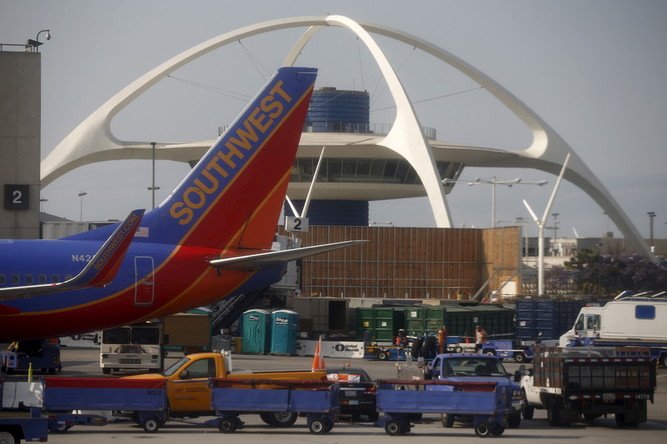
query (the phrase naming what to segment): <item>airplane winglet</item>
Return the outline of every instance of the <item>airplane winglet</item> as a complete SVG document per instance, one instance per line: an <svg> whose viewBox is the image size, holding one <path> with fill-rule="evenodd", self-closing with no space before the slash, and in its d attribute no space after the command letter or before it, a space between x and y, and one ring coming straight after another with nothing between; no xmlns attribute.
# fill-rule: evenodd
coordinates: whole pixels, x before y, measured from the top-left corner
<svg viewBox="0 0 667 444"><path fill-rule="evenodd" d="M140 209L132 211L124 221L120 223L112 234L78 275L64 282L13 287L0 288L0 300L4 300L35 296L43 294L89 287L101 287L111 282L122 263L142 219L144 210Z"/></svg>
<svg viewBox="0 0 667 444"><path fill-rule="evenodd" d="M215 259L208 262L215 268L234 269L253 269L262 266L291 261L314 255L320 254L355 245L358 245L367 242L367 240L352 240L340 242L304 247L275 251L271 251L245 255Z"/></svg>

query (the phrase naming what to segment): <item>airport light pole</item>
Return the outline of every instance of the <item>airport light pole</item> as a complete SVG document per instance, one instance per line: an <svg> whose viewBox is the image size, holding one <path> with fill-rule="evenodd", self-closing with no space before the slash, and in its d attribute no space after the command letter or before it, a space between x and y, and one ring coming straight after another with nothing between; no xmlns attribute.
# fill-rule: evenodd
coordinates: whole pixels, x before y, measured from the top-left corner
<svg viewBox="0 0 667 444"><path fill-rule="evenodd" d="M492 185L491 219L492 223L491 225L494 229L496 225L496 185L504 185L511 188L514 185L533 185L542 186L548 183L546 180L542 180L535 182L528 182L524 181L520 178L506 179L499 179L494 176L488 179L480 178L476 178L473 180L457 180L446 178L442 180L443 185L447 185L459 182L465 182L470 186L484 184Z"/></svg>
<svg viewBox="0 0 667 444"><path fill-rule="evenodd" d="M81 191L78 195L80 198L80 222L82 221L83 209L83 198L86 194L87 196L87 192Z"/></svg>
<svg viewBox="0 0 667 444"><path fill-rule="evenodd" d="M646 212L649 217L649 247L653 253L654 233L654 218L656 217L656 213L652 211Z"/></svg>
<svg viewBox="0 0 667 444"><path fill-rule="evenodd" d="M156 187L155 182L155 171L156 149L156 142L151 142L152 148L152 186L147 189L152 192L152 209L155 209L155 191L160 189L160 187Z"/></svg>

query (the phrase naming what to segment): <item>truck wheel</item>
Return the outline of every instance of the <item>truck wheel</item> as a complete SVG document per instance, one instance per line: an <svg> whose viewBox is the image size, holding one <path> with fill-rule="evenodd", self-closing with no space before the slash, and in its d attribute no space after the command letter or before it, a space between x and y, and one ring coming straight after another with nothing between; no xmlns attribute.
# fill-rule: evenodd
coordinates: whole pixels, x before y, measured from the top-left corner
<svg viewBox="0 0 667 444"><path fill-rule="evenodd" d="M526 361L526 357L524 353L520 352L519 352L514 355L514 360L518 363L522 363Z"/></svg>
<svg viewBox="0 0 667 444"><path fill-rule="evenodd" d="M491 431L492 429L489 424L485 423L482 423L478 424L474 427L475 433L478 437L486 438L487 437L491 436Z"/></svg>
<svg viewBox="0 0 667 444"><path fill-rule="evenodd" d="M627 418L626 414L620 413L616 413L615 416L615 420L617 427L636 427L639 425L639 421L628 421Z"/></svg>
<svg viewBox="0 0 667 444"><path fill-rule="evenodd" d="M508 416L508 420L507 420L509 429L510 428L519 428L521 423L521 414L519 411Z"/></svg>
<svg viewBox="0 0 667 444"><path fill-rule="evenodd" d="M529 419L527 420L533 419L535 407L531 406L526 403L523 403L521 413L524 419Z"/></svg>
<svg viewBox="0 0 667 444"><path fill-rule="evenodd" d="M153 433L157 432L160 426L160 424L157 418L155 417L150 417L143 422L142 426L145 432L152 433Z"/></svg>
<svg viewBox="0 0 667 444"><path fill-rule="evenodd" d="M51 432L58 433L64 433L68 431L69 431L72 426L71 424L67 424L66 422L57 422L53 423L51 421L47 429ZM0 439L0 443L3 443L2 439L1 441Z"/></svg>
<svg viewBox="0 0 667 444"><path fill-rule="evenodd" d="M396 436L400 433L402 429L401 424L397 421L395 420L391 420L386 423L385 428L386 433L391 436Z"/></svg>
<svg viewBox="0 0 667 444"><path fill-rule="evenodd" d="M102 370L103 374L108 375L111 373L111 368L103 368Z"/></svg>
<svg viewBox="0 0 667 444"><path fill-rule="evenodd" d="M297 421L298 415L296 412L261 412L260 416L264 422L271 426L283 428L290 427Z"/></svg>
<svg viewBox="0 0 667 444"><path fill-rule="evenodd" d="M380 360L387 360L388 356L388 354L384 351L379 351L377 354L377 358Z"/></svg>
<svg viewBox="0 0 667 444"><path fill-rule="evenodd" d="M483 355L484 354L492 356L496 356L496 351L493 349L487 349L483 351Z"/></svg>
<svg viewBox="0 0 667 444"><path fill-rule="evenodd" d="M547 414L548 422L550 426L560 426L563 424L560 409L556 406L550 406L548 407L547 408Z"/></svg>
<svg viewBox="0 0 667 444"><path fill-rule="evenodd" d="M454 424L455 419L454 415L450 414L443 414L442 424L444 428L452 428Z"/></svg>
<svg viewBox="0 0 667 444"><path fill-rule="evenodd" d="M5 444L15 444L19 442L19 440L15 438L13 434L9 432L4 431L0 431L0 443Z"/></svg>

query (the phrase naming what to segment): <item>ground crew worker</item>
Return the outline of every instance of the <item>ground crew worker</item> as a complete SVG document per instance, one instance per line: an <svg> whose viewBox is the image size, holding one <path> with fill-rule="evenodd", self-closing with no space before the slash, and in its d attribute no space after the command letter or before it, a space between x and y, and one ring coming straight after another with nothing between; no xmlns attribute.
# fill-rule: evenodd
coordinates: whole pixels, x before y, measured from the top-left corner
<svg viewBox="0 0 667 444"><path fill-rule="evenodd" d="M446 345L447 331L445 326L443 325L439 331L438 332L438 353L440 354L445 353L447 348Z"/></svg>
<svg viewBox="0 0 667 444"><path fill-rule="evenodd" d="M486 342L487 337L487 333L485 329L481 326L477 325L475 333L475 351L478 352L481 350L482 346L483 343Z"/></svg>

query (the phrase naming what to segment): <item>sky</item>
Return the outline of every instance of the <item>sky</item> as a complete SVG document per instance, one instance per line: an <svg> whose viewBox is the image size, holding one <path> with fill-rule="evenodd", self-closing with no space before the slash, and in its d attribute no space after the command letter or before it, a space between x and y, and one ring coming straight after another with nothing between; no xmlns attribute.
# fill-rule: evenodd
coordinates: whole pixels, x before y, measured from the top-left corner
<svg viewBox="0 0 667 444"><path fill-rule="evenodd" d="M168 59L214 36L263 21L286 17L335 14L386 26L421 37L465 60L505 87L557 131L608 189L644 237L649 237L649 211L655 212L654 238L667 238L667 172L667 87L667 1L576 0L434 1L324 1L120 0L0 1L0 43L22 43L48 28L53 38L42 45L42 108L41 149L43 158L84 119L125 86ZM188 141L214 139L219 125L229 124L278 66L303 29L293 29L257 36L218 50L172 73L122 111L112 122L112 133L121 140ZM412 100L421 124L436 129L439 141L513 150L525 149L531 141L529 132L515 116L466 76L420 51L382 36L376 37ZM151 161L115 161L86 166L70 172L42 189L43 211L75 220L123 219L133 208L151 208ZM351 34L337 27L320 32L303 52L299 63L320 68L317 86L367 90L371 96L371 123L390 124L395 116L391 100L367 49ZM496 221L530 218L522 203L523 198L541 215L557 177L529 169L465 168L460 179L520 178L526 182L548 180L547 186L496 186ZM563 183L551 213L559 213L558 237L595 237L609 231L621 234L592 199L572 184ZM447 197L454 227L490 227L492 186L469 186L461 182ZM436 226L426 199L419 198L371 203L370 221L399 226ZM156 165L157 202L163 200L188 172L187 165L161 160ZM537 235L534 224L528 234Z"/></svg>

